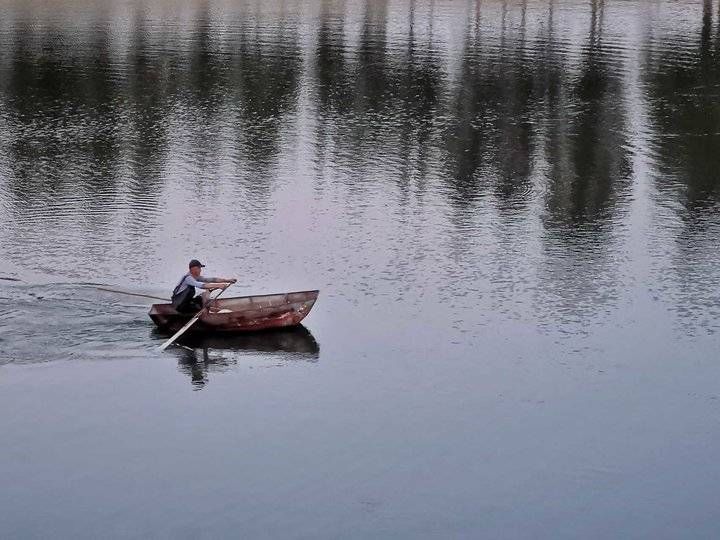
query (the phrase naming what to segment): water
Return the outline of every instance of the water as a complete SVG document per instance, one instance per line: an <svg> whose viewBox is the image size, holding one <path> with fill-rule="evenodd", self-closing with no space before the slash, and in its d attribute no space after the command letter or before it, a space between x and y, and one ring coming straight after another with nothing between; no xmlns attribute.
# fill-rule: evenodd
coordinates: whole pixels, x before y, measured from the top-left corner
<svg viewBox="0 0 720 540"><path fill-rule="evenodd" d="M0 2L0 412L0 529L7 538L609 538L716 538L718 498L720 273L720 6L718 2L484 1L168 2ZM164 297L194 256L206 263L208 274L237 276L236 295L320 288L320 298L302 329L279 334L193 341L160 355L145 299L97 291L96 282Z"/></svg>

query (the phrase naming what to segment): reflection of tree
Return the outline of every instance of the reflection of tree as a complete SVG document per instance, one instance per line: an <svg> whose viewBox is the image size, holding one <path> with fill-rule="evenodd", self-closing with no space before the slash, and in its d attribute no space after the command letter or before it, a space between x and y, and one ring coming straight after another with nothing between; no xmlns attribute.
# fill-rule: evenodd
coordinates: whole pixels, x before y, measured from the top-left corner
<svg viewBox="0 0 720 540"><path fill-rule="evenodd" d="M409 7L409 32L406 53L398 62L406 68L398 71L394 84L398 89L398 105L401 109L399 153L402 159L402 166L400 178L401 186L401 196L408 196L409 192L408 182L413 174L417 175L419 190L422 194L429 158L429 146L434 135L433 123L439 111L441 90L444 83L438 61L434 56L432 41L426 47L419 44L415 36L415 12L416 2L412 0ZM431 25L434 14L432 10L429 15Z"/></svg>
<svg viewBox="0 0 720 540"><path fill-rule="evenodd" d="M368 112L381 110L387 105L386 96L390 87L389 82L388 63L390 59L386 50L387 30L387 18L388 0L379 0L366 3L361 35L357 53L357 69L356 74L355 97L359 111L364 115Z"/></svg>
<svg viewBox="0 0 720 540"><path fill-rule="evenodd" d="M181 94L190 121L185 125L190 134L190 142L193 148L193 155L203 173L196 178L199 184L215 177L218 164L217 151L221 138L222 120L221 116L223 101L227 100L228 89L226 64L217 49L217 44L212 38L213 27L210 12L209 1L203 0L199 5L193 21L192 37L183 66L183 80L186 84L186 88Z"/></svg>
<svg viewBox="0 0 720 540"><path fill-rule="evenodd" d="M494 178L494 191L501 202L523 200L527 194L531 168L533 132L533 121L538 115L538 102L535 95L538 76L541 72L526 55L527 45L525 41L525 16L526 2L521 3L521 25L517 37L512 39L507 34L507 5L503 1L500 34L500 50L496 53L482 38L479 22L481 14L479 2L475 13L476 21L468 25L463 46L460 81L457 86L451 110L452 122L448 140L448 157L453 185L458 195L456 201L461 205L479 195L480 183Z"/></svg>
<svg viewBox="0 0 720 540"><path fill-rule="evenodd" d="M134 219L130 222L132 227L146 227L141 209L156 205L161 192L161 174L169 143L169 123L168 119L171 114L175 90L168 75L167 66L169 59L160 64L152 60L152 50L146 39L148 32L142 10L137 6L130 36L130 49L127 57L128 63L132 67L127 76L128 121L129 147L129 163L134 181L129 197L142 204L132 204ZM153 91L147 92L148 85L152 85Z"/></svg>
<svg viewBox="0 0 720 540"><path fill-rule="evenodd" d="M546 152L552 172L548 202L550 222L593 219L603 214L614 195L614 182L625 170L622 108L616 106L620 82L613 66L600 61L602 1L593 0L589 42L579 81L571 87L563 79L552 41L528 43L525 31L527 0L520 2L520 27L513 29L507 21L511 9L503 1L499 51L489 46L479 27L480 1L465 33L459 79L452 96L431 39L423 42L416 37L416 1L407 5L408 32L404 47L389 47L387 1L366 3L357 49L348 55L344 34L345 2L325 0L322 5L313 62L317 94L318 152L334 151L333 162L346 162L348 170L360 175L364 165L375 165L379 154L400 165L391 177L402 183L400 193L407 195L406 182L426 176L432 146L443 146L454 202L463 206L490 185L499 200L515 204L526 201L540 127L548 124ZM47 124L64 124L75 137L47 137L53 130L19 129L12 146L17 178L49 178L32 170L49 161L59 168L92 167L93 175L50 175L50 183L69 176L97 195L111 193L112 179L125 158L135 181L129 193L154 205L173 128L173 140L189 139L188 159L202 169L217 164L223 128L235 133L234 157L249 191L255 196L267 195L267 175L280 149L281 132L297 101L302 63L296 25L279 14L274 27L277 37L268 38L259 20L242 18L231 35L216 40L213 33L213 15L207 2L200 2L187 46L174 48L171 34L159 36L149 29L148 13L138 6L130 27L130 46L125 70L112 69L110 24L100 20L84 53L67 49L39 56L33 52L38 39L50 51L64 40L62 35L39 34L31 28L18 26L7 100L18 122L29 122L39 110ZM49 159L37 160L38 151ZM577 106L577 116L567 112Z"/></svg>
<svg viewBox="0 0 720 540"><path fill-rule="evenodd" d="M31 202L38 192L45 191L56 195L62 188L85 189L98 195L98 203L113 195L119 150L119 135L115 129L119 116L111 74L107 69L110 41L108 27L98 26L90 37L89 46L75 62L69 61L63 34L47 30L39 36L30 25L19 24L12 39L15 44L6 78L4 101L11 119L12 133L9 151L13 175L11 189Z"/></svg>
<svg viewBox="0 0 720 540"><path fill-rule="evenodd" d="M717 247L718 226L717 211L720 201L720 79L720 2L715 16L717 28L713 29L712 0L703 0L701 21L697 34L677 33L664 36L664 42L670 44L694 42L695 47L664 46L646 57L645 82L650 120L654 127L651 131L655 162L658 172L656 183L662 201L669 200L678 212L678 228L675 232L676 249L669 272L659 273L656 292L664 297L676 296L674 306L690 330L703 326L717 332L720 316L717 301L718 270L720 263Z"/></svg>
<svg viewBox="0 0 720 540"><path fill-rule="evenodd" d="M335 8L329 0L324 0L321 9L317 40L317 47L315 53L315 75L317 82L319 102L323 110L332 109L338 109L340 114L347 113L352 103L352 92L350 91L349 78L343 50L343 18L338 13L343 14L344 3L341 8Z"/></svg>
<svg viewBox="0 0 720 540"><path fill-rule="evenodd" d="M625 112L622 103L622 91L621 66L608 60L602 45L602 24L603 0L592 0L591 22L585 56L582 63L579 79L571 86L569 95L561 91L550 105L551 116L546 149L550 165L550 179L548 199L548 226L558 223L574 224L595 223L607 223L618 191L627 185L630 173Z"/></svg>
<svg viewBox="0 0 720 540"><path fill-rule="evenodd" d="M322 173L328 145L330 141L336 137L332 131L335 124L343 124L344 122L333 122L334 118L347 118L352 108L352 93L350 87L350 78L345 64L343 34L344 3L337 9L330 0L323 0L321 8L318 32L317 45L314 56L315 64L315 78L317 86L317 102L318 110L316 114L318 125L316 130L315 159L320 173Z"/></svg>
<svg viewBox="0 0 720 540"><path fill-rule="evenodd" d="M333 151L332 160L358 176L357 189L362 188L360 177L364 166L377 166L382 164L376 157L382 156L386 162L399 163L400 173L394 171L388 176L404 183L416 172L419 179L424 176L430 138L439 130L432 125L438 114L440 88L443 83L440 66L431 45L421 46L414 37L415 1L409 3L408 10L409 31L406 47L390 49L387 42L388 2L368 2L365 6L358 46L352 55L345 55L342 16L345 5L326 1L321 10L314 65L317 89L317 160L322 164L327 157L327 151ZM407 190L402 188L402 196L407 196Z"/></svg>
<svg viewBox="0 0 720 540"><path fill-rule="evenodd" d="M649 107L651 120L657 128L652 132L658 135L654 141L657 148L657 158L664 180L661 189L668 186L667 175L677 180L683 189L682 197L689 210L697 211L720 202L720 99L717 90L720 86L720 11L715 32L712 27L712 0L703 0L703 12L697 49L689 51L684 47L662 47L659 52L649 55L646 84L650 100ZM668 42L683 41L687 39L685 35L669 37Z"/></svg>
<svg viewBox="0 0 720 540"><path fill-rule="evenodd" d="M475 35L468 29L466 34L462 57L461 76L452 105L453 125L447 139L448 143L448 158L450 162L450 179L458 195L455 200L461 205L477 196L478 182L476 174L481 166L483 149L489 146L489 128L483 124L488 118L492 118L492 112L488 110L499 96L492 97L493 85L486 82L486 74L480 62L482 56L482 43L480 39L479 29L475 28Z"/></svg>
<svg viewBox="0 0 720 540"><path fill-rule="evenodd" d="M193 164L205 175L220 162L222 147L219 143L225 126L236 132L237 162L248 165L242 180L255 195L267 193L267 172L280 151L280 138L284 122L296 102L302 60L297 45L296 28L283 18L274 29L278 36L269 38L257 29L242 22L239 33L226 38L232 55L223 54L220 41L213 33L213 16L207 2L201 2L188 32L180 36L157 28L147 7L134 6L127 32L127 50L121 51L113 41L111 15L98 6L94 25L88 33L69 36L70 30L19 20L12 26L14 47L6 54L9 58L3 69L2 101L9 123L8 163L12 174L10 189L31 203L36 193L54 196L63 191L78 191L91 198L90 210L103 209L96 218L111 219L120 182L126 183L135 220L145 227L141 213L153 210L161 193L161 172L170 155L169 144L181 145L182 162Z"/></svg>
<svg viewBox="0 0 720 540"><path fill-rule="evenodd" d="M233 120L236 126L235 150L239 159L247 163L249 169L244 172L243 184L252 196L266 197L269 191L270 168L279 154L282 131L287 125L285 119L294 113L299 91L299 81L302 68L302 58L298 43L297 28L282 17L277 26L277 36L269 39L261 35L256 25L253 29L244 22L236 42L232 42L234 52L226 91L230 99L237 104Z"/></svg>
<svg viewBox="0 0 720 540"><path fill-rule="evenodd" d="M552 32L529 45L526 35L527 1L520 2L520 27L510 32L507 3L503 2L500 35L485 38L480 31L481 2L476 2L475 19L468 24L463 45L459 79L448 102L443 101L447 83L431 50L425 52L415 39L415 1L408 4L409 31L404 55L399 47L387 48L387 7L385 3L367 3L356 55L349 58L343 53L342 23L330 1L323 2L315 57L318 103L318 150L323 161L332 140L335 161L347 160L352 171L378 154L402 165L398 177L407 179L427 162L427 147L444 137L448 179L453 188L453 201L462 208L492 185L499 202L508 201L513 209L529 198L533 161L541 126L546 126L546 154L550 165L549 224L559 221L568 223L590 221L607 216L618 188L629 177L624 110L618 104L621 93L620 66L605 62L601 39L603 1L594 0L591 4L589 43L578 81L567 80ZM438 117L447 116L445 133L439 130ZM499 36L500 48L489 41ZM548 15L552 18L553 6L551 1Z"/></svg>
<svg viewBox="0 0 720 540"><path fill-rule="evenodd" d="M544 51L543 97L546 104L544 138L544 152L546 163L546 202L544 249L547 265L542 269L545 289L537 307L552 313L548 320L581 323L607 310L616 294L618 283L613 266L611 234L616 209L629 186L631 172L628 145L627 117L623 104L622 65L607 55L602 42L603 0L591 0L590 25L578 76L570 77L563 59L552 50ZM548 32L553 40L555 32L552 19L555 5L551 1L548 16Z"/></svg>

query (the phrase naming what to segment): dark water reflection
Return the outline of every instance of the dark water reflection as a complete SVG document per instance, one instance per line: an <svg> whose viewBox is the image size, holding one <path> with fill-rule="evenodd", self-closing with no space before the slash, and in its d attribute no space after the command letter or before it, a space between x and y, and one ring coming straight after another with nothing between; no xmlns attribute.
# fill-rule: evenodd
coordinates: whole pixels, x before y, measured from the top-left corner
<svg viewBox="0 0 720 540"><path fill-rule="evenodd" d="M220 373L236 365L239 357L261 353L264 359L272 361L271 367L280 367L289 361L318 362L320 349L310 331L302 326L290 328L236 336L214 335L187 335L181 338L179 345L172 350L177 359L180 370L190 376L193 387L198 390L204 388L208 381L210 373Z"/></svg>
<svg viewBox="0 0 720 540"><path fill-rule="evenodd" d="M14 536L132 537L225 536L240 529L246 537L455 537L523 537L680 536L715 537L717 405L720 256L720 3L714 0L668 2L577 0L230 2L57 2L0 0L0 410L8 411L0 421L0 474L15 488L0 493L0 529ZM155 353L162 336L150 332L146 301L94 290L94 282L165 297L191 257L206 260L209 274L238 275L237 295L318 288L323 292L303 331L184 344L165 356ZM200 496L190 510L183 495L188 482ZM65 497L67 484L77 486L76 498Z"/></svg>

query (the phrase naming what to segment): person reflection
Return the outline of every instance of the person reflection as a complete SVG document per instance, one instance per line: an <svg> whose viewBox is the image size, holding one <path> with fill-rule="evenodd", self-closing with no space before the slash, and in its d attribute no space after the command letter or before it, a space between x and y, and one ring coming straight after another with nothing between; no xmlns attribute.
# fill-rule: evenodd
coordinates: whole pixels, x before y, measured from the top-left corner
<svg viewBox="0 0 720 540"><path fill-rule="evenodd" d="M189 375L194 390L200 390L206 385L208 378L209 365L215 361L210 359L207 348L197 350L185 346L181 346L176 349L178 352L178 366L180 371Z"/></svg>
<svg viewBox="0 0 720 540"><path fill-rule="evenodd" d="M235 336L212 335L204 337L188 335L173 349L178 359L178 369L189 376L194 390L204 389L209 380L209 374L227 371L237 364L239 355L254 353L258 356L285 361L298 360L315 363L319 358L319 345L308 329L303 326Z"/></svg>

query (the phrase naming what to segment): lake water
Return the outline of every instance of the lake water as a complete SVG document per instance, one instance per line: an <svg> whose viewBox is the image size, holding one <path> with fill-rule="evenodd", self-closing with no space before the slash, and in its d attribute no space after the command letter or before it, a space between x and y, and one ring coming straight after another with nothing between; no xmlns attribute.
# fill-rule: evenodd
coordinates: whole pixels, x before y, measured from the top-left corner
<svg viewBox="0 0 720 540"><path fill-rule="evenodd" d="M720 2L567 0L234 2L0 0L0 536L7 538L719 538L720 361ZM203 260L208 274L236 276L235 295L319 288L320 298L301 329L276 334L201 341L157 352L162 339L147 316L150 300L98 291L93 283L166 297L192 257Z"/></svg>

